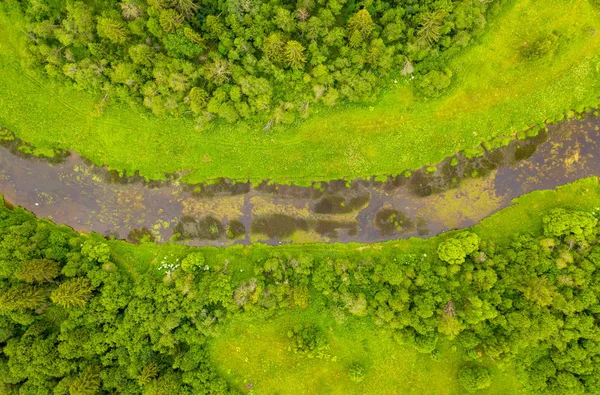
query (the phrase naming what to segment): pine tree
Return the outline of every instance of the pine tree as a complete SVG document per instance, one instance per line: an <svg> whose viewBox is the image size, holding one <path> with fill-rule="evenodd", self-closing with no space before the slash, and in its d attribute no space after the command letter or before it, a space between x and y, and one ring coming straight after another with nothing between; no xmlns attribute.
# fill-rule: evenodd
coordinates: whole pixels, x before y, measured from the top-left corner
<svg viewBox="0 0 600 395"><path fill-rule="evenodd" d="M100 387L100 378L99 374L95 371L90 369L75 378L69 387L69 395L92 395L97 393Z"/></svg>
<svg viewBox="0 0 600 395"><path fill-rule="evenodd" d="M58 262L46 259L33 259L23 263L15 274L15 277L29 283L42 283L51 281L59 275L60 271L60 266Z"/></svg>
<svg viewBox="0 0 600 395"><path fill-rule="evenodd" d="M0 294L0 310L9 311L14 311L22 309L29 309L37 307L45 301L46 297L46 291L41 288L26 284L18 284L1 293Z"/></svg>
<svg viewBox="0 0 600 395"><path fill-rule="evenodd" d="M175 9L182 15L187 19L191 19L195 14L198 9L198 5L191 0L171 0L170 2Z"/></svg>
<svg viewBox="0 0 600 395"><path fill-rule="evenodd" d="M193 87L189 93L189 102L190 108L193 112L197 114L201 114L206 107L209 97L208 93L204 89L197 87Z"/></svg>
<svg viewBox="0 0 600 395"><path fill-rule="evenodd" d="M158 373L158 367L156 363L152 363L148 365L143 367L138 377L138 381L141 386L148 384L151 380L157 377Z"/></svg>
<svg viewBox="0 0 600 395"><path fill-rule="evenodd" d="M348 21L348 25L349 37L352 37L353 34L357 33L361 36L363 41L366 41L369 37L373 29L374 25L373 21L369 12L365 9L361 9L361 10L351 17Z"/></svg>
<svg viewBox="0 0 600 395"><path fill-rule="evenodd" d="M417 38L420 45L424 47L430 45L439 40L441 33L441 28L442 22L446 15L444 10L438 10L434 12L429 12L424 14L421 19L421 26L417 32Z"/></svg>
<svg viewBox="0 0 600 395"><path fill-rule="evenodd" d="M173 32L179 28L182 24L184 19L183 16L173 9L166 9L168 10L161 11L160 15L159 20L161 26L165 32Z"/></svg>
<svg viewBox="0 0 600 395"><path fill-rule="evenodd" d="M184 27L184 33L185 37L193 43L201 46L204 47L204 40L201 34L197 32L190 28L186 27L185 29Z"/></svg>
<svg viewBox="0 0 600 395"><path fill-rule="evenodd" d="M121 44L125 42L127 38L127 31L121 22L115 20L110 18L98 18L97 29L99 35L108 39L112 42L116 44Z"/></svg>
<svg viewBox="0 0 600 395"><path fill-rule="evenodd" d="M282 62L284 57L284 46L285 44L280 34L276 33L272 33L265 39L262 47L264 55L269 58L272 62L277 63Z"/></svg>
<svg viewBox="0 0 600 395"><path fill-rule="evenodd" d="M288 65L293 68L302 68L304 63L306 59L303 53L305 49L300 43L294 40L291 40L287 42L285 49L285 59Z"/></svg>
<svg viewBox="0 0 600 395"><path fill-rule="evenodd" d="M77 277L63 283L51 293L51 300L58 305L66 308L81 307L85 305L87 301L91 296L93 289L88 279L83 277Z"/></svg>

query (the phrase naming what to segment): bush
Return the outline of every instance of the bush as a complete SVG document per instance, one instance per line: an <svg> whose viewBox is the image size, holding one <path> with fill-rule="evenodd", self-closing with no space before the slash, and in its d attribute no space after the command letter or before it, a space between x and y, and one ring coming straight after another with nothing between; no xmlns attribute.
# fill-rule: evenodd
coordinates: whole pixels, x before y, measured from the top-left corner
<svg viewBox="0 0 600 395"><path fill-rule="evenodd" d="M205 261L204 255L199 252L190 253L190 254L184 258L181 264L181 268L186 272L191 272L195 271L200 267L204 265Z"/></svg>
<svg viewBox="0 0 600 395"><path fill-rule="evenodd" d="M361 364L357 363L353 363L350 367L348 373L350 380L356 383L359 383L363 381L366 373L365 369Z"/></svg>
<svg viewBox="0 0 600 395"><path fill-rule="evenodd" d="M459 381L465 390L469 392L474 392L478 390L488 388L491 384L491 378L489 372L486 368L480 367L463 367L459 373Z"/></svg>
<svg viewBox="0 0 600 395"><path fill-rule="evenodd" d="M441 260L453 265L459 265L465 262L466 256L478 250L480 238L476 234L469 232L462 232L454 238L451 238L441 243L438 247L438 256Z"/></svg>
<svg viewBox="0 0 600 395"><path fill-rule="evenodd" d="M450 85L452 79L453 73L448 69L442 71L438 71L434 70L429 72L424 76L422 77L418 87L422 94L428 97L436 97L440 96L443 91Z"/></svg>

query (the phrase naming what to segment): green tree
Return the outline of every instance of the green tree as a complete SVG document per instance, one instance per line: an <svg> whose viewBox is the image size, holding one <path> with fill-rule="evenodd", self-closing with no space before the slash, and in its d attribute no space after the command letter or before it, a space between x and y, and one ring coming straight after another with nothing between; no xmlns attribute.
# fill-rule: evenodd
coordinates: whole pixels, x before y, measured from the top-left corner
<svg viewBox="0 0 600 395"><path fill-rule="evenodd" d="M98 34L102 37L106 38L112 42L116 44L123 44L127 39L127 31L121 22L118 21L111 18L99 18L97 24L97 28Z"/></svg>
<svg viewBox="0 0 600 395"><path fill-rule="evenodd" d="M283 62L284 58L284 49L285 43L280 34L276 33L273 33L265 38L262 49L266 57L268 57L272 62L276 63Z"/></svg>
<svg viewBox="0 0 600 395"><path fill-rule="evenodd" d="M197 11L199 7L193 0L170 0L171 5L182 15L187 19L191 19Z"/></svg>
<svg viewBox="0 0 600 395"><path fill-rule="evenodd" d="M9 311L14 311L22 309L30 309L38 307L46 300L47 292L42 288L26 284L17 284L0 293L0 310Z"/></svg>
<svg viewBox="0 0 600 395"><path fill-rule="evenodd" d="M100 388L100 376L97 372L92 369L88 369L73 380L73 381L69 387L69 395L92 395L97 393Z"/></svg>
<svg viewBox="0 0 600 395"><path fill-rule="evenodd" d="M80 307L85 306L86 302L91 298L93 288L89 280L84 277L76 277L65 282L52 292L50 297L53 302L62 307L67 308Z"/></svg>
<svg viewBox="0 0 600 395"><path fill-rule="evenodd" d="M561 208L557 208L552 210L549 215L543 216L544 230L544 234L548 237L563 237L571 235L580 241L588 239L591 240L596 237L598 230L597 231L598 220L592 214L579 211L566 210Z"/></svg>
<svg viewBox="0 0 600 395"><path fill-rule="evenodd" d="M173 9L167 9L160 12L159 22L161 26L165 32L173 32L177 30L183 23L184 17L175 10Z"/></svg>
<svg viewBox="0 0 600 395"><path fill-rule="evenodd" d="M200 252L194 252L189 254L182 260L181 265L181 269L186 272L193 272L197 271L204 270L205 262L204 255Z"/></svg>
<svg viewBox="0 0 600 395"><path fill-rule="evenodd" d="M454 237L449 239L439 244L437 251L440 259L452 265L459 265L465 262L466 256L474 252L478 249L480 240L476 234L469 232L463 232Z"/></svg>
<svg viewBox="0 0 600 395"><path fill-rule="evenodd" d="M23 262L15 274L15 277L29 283L42 283L51 281L60 275L60 263L47 259L33 259Z"/></svg>
<svg viewBox="0 0 600 395"><path fill-rule="evenodd" d="M446 16L446 12L440 9L433 12L428 12L422 15L421 18L420 27L417 31L417 39L420 45L424 47L428 46L439 40L441 33L441 28L443 21Z"/></svg>
<svg viewBox="0 0 600 395"><path fill-rule="evenodd" d="M288 65L292 68L297 69L302 68L306 60L304 53L305 48L298 42L293 40L291 40L286 43L285 50L285 60Z"/></svg>
<svg viewBox="0 0 600 395"><path fill-rule="evenodd" d="M362 42L367 41L370 36L372 31L374 27L374 23L370 14L367 9L363 8L351 17L349 19L347 25L348 31L348 35L351 39L356 33L360 38Z"/></svg>
<svg viewBox="0 0 600 395"><path fill-rule="evenodd" d="M465 390L469 392L475 392L482 389L488 388L491 384L491 378L489 372L486 368L475 366L471 367L464 367L460 369L459 374L459 381Z"/></svg>
<svg viewBox="0 0 600 395"><path fill-rule="evenodd" d="M208 93L204 89L197 87L193 87L189 93L189 102L190 108L193 112L197 114L201 114L205 109L207 105L209 97Z"/></svg>

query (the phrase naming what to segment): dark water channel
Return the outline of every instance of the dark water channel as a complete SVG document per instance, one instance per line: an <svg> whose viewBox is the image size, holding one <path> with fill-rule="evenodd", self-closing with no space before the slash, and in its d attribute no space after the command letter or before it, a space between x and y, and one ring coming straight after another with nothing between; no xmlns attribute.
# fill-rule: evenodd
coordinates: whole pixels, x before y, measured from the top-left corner
<svg viewBox="0 0 600 395"><path fill-rule="evenodd" d="M487 152L481 157L470 159L457 155L438 164L435 170L423 168L409 176L390 177L384 182L360 179L351 182L337 181L316 184L312 187L300 187L263 183L255 185L224 180L214 185L196 185L182 184L175 175L164 181L145 182L140 176L121 177L116 173L93 165L76 154L70 154L52 162L21 154L14 146L0 146L0 192L8 202L20 205L38 215L83 232L93 231L112 237L125 238L135 242L145 237L160 242L175 240L196 245L228 245L232 244L335 241L344 242L373 242L415 236L430 236L452 229L468 227L511 203L511 199L534 190L549 189L588 176L600 176L600 118L587 118L549 127L550 131L522 141L516 140L506 147Z"/></svg>

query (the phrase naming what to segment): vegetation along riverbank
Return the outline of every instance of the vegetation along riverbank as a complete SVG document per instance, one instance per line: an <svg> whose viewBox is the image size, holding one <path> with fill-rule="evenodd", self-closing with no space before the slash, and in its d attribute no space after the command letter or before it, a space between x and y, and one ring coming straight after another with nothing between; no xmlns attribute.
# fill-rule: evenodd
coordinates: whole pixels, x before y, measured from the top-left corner
<svg viewBox="0 0 600 395"><path fill-rule="evenodd" d="M0 20L0 77L0 123L12 130L21 138L40 148L60 147L74 150L96 163L133 174L137 169L144 177L159 178L166 174L187 170L186 180L196 182L219 177L260 180L269 178L280 182L323 180L389 174L438 162L447 156L498 136L504 136L564 117L571 110L580 111L597 106L600 94L599 63L600 35L593 33L600 28L597 5L586 0L563 1L502 1L483 17L488 21L481 35L472 39L465 48L423 62L422 69L443 62L452 73L451 83L435 97L425 97L419 87L425 77L419 74L393 77L381 88L376 100L367 105L341 104L335 107L319 107L305 120L267 130L251 121L237 121L233 124L218 121L205 131L196 130L196 120L185 116L154 116L140 104L110 101L99 108L105 95L79 90L64 81L49 80L44 69L29 66L31 39L26 32L30 28L17 5L11 1L4 2ZM304 74L311 76L307 65Z"/></svg>
<svg viewBox="0 0 600 395"><path fill-rule="evenodd" d="M78 234L17 208L0 210L0 324L4 355L0 360L0 388L5 392L94 393L100 391L126 393L308 393L396 393L403 388L418 388L420 393L455 394L485 389L489 393L593 393L599 386L598 356L600 332L594 318L599 308L598 294L600 187L597 178L588 178L554 190L534 192L470 229L423 240L415 239L367 245L347 244L272 247L260 245L219 248L147 243L139 245L107 240L98 235Z"/></svg>

